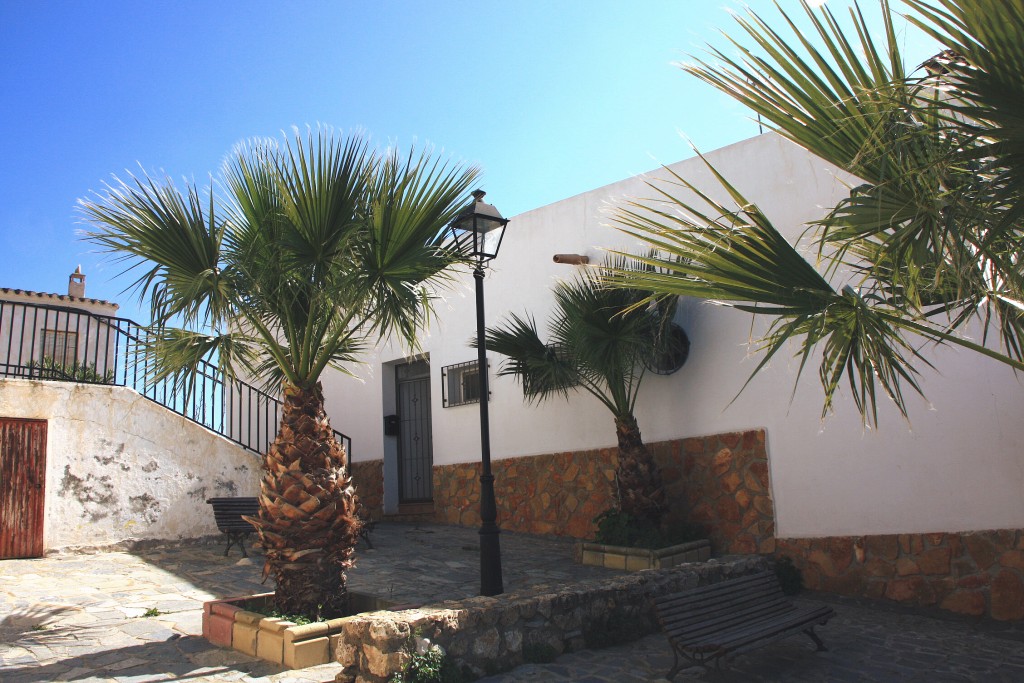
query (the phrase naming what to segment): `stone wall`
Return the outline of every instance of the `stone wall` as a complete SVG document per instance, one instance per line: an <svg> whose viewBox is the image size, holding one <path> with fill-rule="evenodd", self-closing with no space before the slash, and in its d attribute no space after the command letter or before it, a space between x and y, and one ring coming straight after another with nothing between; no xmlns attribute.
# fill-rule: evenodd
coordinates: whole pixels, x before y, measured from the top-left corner
<svg viewBox="0 0 1024 683"><path fill-rule="evenodd" d="M698 524L705 530L716 554L739 554L770 553L774 552L774 508L769 485L769 472L764 429L756 429L657 443L650 447L662 471L663 481L671 504L669 518Z"/></svg>
<svg viewBox="0 0 1024 683"><path fill-rule="evenodd" d="M1000 530L955 533L912 534L777 540L777 551L790 557L802 571L806 588L848 595L883 598L917 606L936 606L949 611L975 616L988 616L1000 620L1024 620L1024 530Z"/></svg>
<svg viewBox="0 0 1024 683"><path fill-rule="evenodd" d="M593 535L592 519L613 504L612 492L615 464L615 448L504 459L492 462L500 527L511 531L587 538ZM470 526L479 526L479 462L434 467L433 485L435 518L440 522Z"/></svg>
<svg viewBox="0 0 1024 683"><path fill-rule="evenodd" d="M259 489L260 459L230 441L124 387L7 378L0 380L0 416L47 420L44 543L46 551L74 547L98 547L147 541L197 538L218 533L207 498L222 496L253 496Z"/></svg>
<svg viewBox="0 0 1024 683"><path fill-rule="evenodd" d="M408 662L410 642L417 634L444 648L458 666L475 677L510 669L536 657L632 641L658 629L649 603L652 597L745 575L766 568L762 558L746 557L683 565L667 570L644 571L596 581L580 582L556 588L543 586L493 597L478 597L398 612L376 612L339 619L343 636L337 639L336 659L346 667L335 680L359 683L383 683Z"/></svg>
<svg viewBox="0 0 1024 683"><path fill-rule="evenodd" d="M806 587L846 595L888 599L911 605L935 606L955 612L1004 620L1024 620L1024 530L1011 530L776 540L764 429L758 429L647 444L660 467L670 507L669 520L700 524L709 538L715 554L786 554L803 572ZM613 504L612 485L616 463L616 449L598 449L500 460L493 463L500 527L511 531L593 538L593 518ZM439 522L472 526L479 525L479 465L473 463L434 467L434 519Z"/></svg>
<svg viewBox="0 0 1024 683"><path fill-rule="evenodd" d="M695 522L705 529L717 554L773 552L774 512L770 495L764 430L746 431L652 443L648 447L661 468L670 508L669 520ZM503 529L528 533L561 535L584 539L594 537L593 518L614 505L613 486L617 457L616 448L600 449L505 459L493 462L499 523ZM436 521L467 526L479 525L479 463L467 463L434 467L434 513Z"/></svg>
<svg viewBox="0 0 1024 683"><path fill-rule="evenodd" d="M383 515L383 460L377 460L363 461L350 463L350 473L353 478L360 503L363 507L369 519L378 521Z"/></svg>

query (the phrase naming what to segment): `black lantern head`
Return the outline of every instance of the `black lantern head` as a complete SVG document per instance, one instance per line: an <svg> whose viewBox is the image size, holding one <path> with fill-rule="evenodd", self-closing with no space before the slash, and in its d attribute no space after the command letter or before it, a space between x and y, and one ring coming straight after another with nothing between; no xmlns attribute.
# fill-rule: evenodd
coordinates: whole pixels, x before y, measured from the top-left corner
<svg viewBox="0 0 1024 683"><path fill-rule="evenodd" d="M449 226L452 236L460 251L468 253L481 263L488 261L496 257L507 225L509 220L502 217L494 206L483 202L485 191L477 190L473 192L474 202L461 211Z"/></svg>

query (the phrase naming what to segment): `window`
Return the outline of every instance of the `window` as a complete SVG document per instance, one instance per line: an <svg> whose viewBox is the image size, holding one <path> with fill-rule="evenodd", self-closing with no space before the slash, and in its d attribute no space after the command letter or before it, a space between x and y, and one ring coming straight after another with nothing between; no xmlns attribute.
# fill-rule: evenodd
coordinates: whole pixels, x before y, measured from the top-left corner
<svg viewBox="0 0 1024 683"><path fill-rule="evenodd" d="M443 404L445 408L474 403L478 403L480 399L480 379L478 361L471 361L447 366L442 368L442 388Z"/></svg>
<svg viewBox="0 0 1024 683"><path fill-rule="evenodd" d="M53 330L43 330L42 347L42 356L44 360L51 360L55 363L64 366L71 366L77 362L78 341L76 332Z"/></svg>

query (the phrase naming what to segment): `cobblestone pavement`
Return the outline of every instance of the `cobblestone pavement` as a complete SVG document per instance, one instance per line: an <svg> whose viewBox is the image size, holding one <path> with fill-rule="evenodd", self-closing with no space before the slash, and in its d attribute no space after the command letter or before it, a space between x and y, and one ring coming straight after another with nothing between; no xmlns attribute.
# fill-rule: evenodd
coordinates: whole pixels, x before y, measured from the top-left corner
<svg viewBox="0 0 1024 683"><path fill-rule="evenodd" d="M255 551L251 560L239 560L236 549L225 559L222 544L187 544L141 551L62 554L41 559L0 561L0 682L9 683L64 681L144 682L165 680L306 683L331 681L340 668L335 663L292 672L233 651L210 646L201 636L201 604L204 600L267 590L259 581L262 559ZM795 637L733 660L723 673L690 668L676 677L675 682L690 681L1024 681L1024 626L1009 626L834 600L838 616L820 631L831 651L815 653L807 638ZM476 530L432 525L380 524L373 536L375 551L359 546L358 567L350 572L350 588L402 601L423 602L475 595L479 586ZM486 682L557 681L620 683L661 680L673 661L663 636L650 636L609 650L570 653L549 664L528 664ZM617 572L571 564L569 541L505 533L501 537L506 590L613 575Z"/></svg>

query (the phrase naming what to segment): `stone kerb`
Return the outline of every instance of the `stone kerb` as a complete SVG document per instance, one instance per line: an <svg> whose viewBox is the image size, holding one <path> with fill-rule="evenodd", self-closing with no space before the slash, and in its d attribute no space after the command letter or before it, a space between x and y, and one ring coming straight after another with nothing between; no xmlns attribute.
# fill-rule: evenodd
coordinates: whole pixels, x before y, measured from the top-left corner
<svg viewBox="0 0 1024 683"><path fill-rule="evenodd" d="M595 645L600 638L605 645L629 641L657 631L650 600L654 597L763 570L766 562L760 557L729 557L698 564L685 564L668 569L643 571L610 579L583 582L562 586L541 586L496 597L477 597L404 611L368 613L345 618L335 652L337 661L345 667L335 680L346 683L384 683L407 662L409 644L414 636L424 637L443 647L460 667L478 677L520 665L536 652L559 654Z"/></svg>

